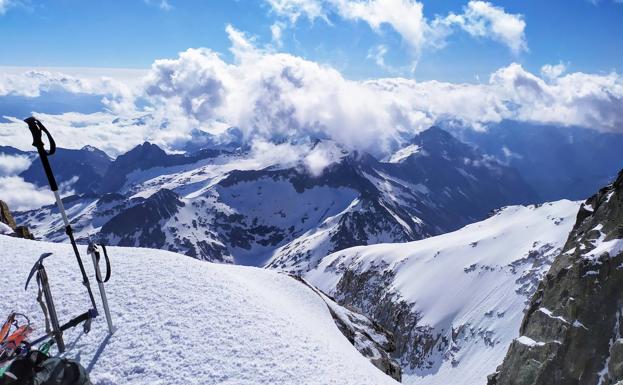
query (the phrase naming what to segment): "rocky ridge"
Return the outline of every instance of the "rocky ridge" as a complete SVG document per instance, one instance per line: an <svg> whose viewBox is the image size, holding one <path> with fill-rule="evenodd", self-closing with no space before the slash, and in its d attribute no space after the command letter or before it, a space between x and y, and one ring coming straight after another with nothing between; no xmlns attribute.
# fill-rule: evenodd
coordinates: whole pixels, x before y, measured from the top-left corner
<svg viewBox="0 0 623 385"><path fill-rule="evenodd" d="M519 331L520 335L511 345L503 362L489 378L489 385L595 385L620 384L623 380L623 322L623 220L623 170L614 183L602 189L583 203L577 215L576 222L561 253L557 258L532 297Z"/></svg>

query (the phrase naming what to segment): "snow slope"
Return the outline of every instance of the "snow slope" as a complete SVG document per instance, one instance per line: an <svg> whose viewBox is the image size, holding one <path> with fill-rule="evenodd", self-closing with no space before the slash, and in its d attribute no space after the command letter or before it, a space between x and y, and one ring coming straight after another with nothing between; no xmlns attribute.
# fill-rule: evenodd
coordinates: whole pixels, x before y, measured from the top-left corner
<svg viewBox="0 0 623 385"><path fill-rule="evenodd" d="M534 291L539 281L563 246L574 223L580 203L565 200L537 206L512 206L504 208L488 219L467 226L457 231L405 244L383 244L350 248L327 256L318 267L305 275L306 279L344 304L353 306L359 311L380 323L394 333L398 348L398 357L403 367L403 382L409 384L486 384L486 378L502 360L512 340L517 337L526 302Z"/></svg>
<svg viewBox="0 0 623 385"><path fill-rule="evenodd" d="M384 384L397 383L376 368L353 347L337 328L324 301L308 287L288 276L263 269L207 263L166 251L111 247L109 251L114 272L107 288L114 321L120 330L107 339L105 319L100 316L94 323L92 332L85 336L79 327L64 333L70 356L80 360L89 370L94 384ZM31 315L38 334L43 330L43 317L35 300L36 290L32 285L26 293L22 288L31 266L41 253L50 251L55 254L45 261L61 323L86 310L88 306L87 294L80 282L80 275L69 245L30 241L0 235L0 290L3 294L0 313L3 317L13 310ZM89 259L82 255L89 272L93 270ZM85 247L80 246L80 252L86 253Z"/></svg>

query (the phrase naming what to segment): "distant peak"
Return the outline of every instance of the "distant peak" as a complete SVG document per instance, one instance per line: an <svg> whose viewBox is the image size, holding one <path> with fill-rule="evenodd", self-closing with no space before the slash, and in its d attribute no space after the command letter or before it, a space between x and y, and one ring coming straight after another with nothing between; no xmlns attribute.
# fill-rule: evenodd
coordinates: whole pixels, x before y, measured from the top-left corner
<svg viewBox="0 0 623 385"><path fill-rule="evenodd" d="M436 154L441 155L447 158L469 158L480 157L477 151L469 145L463 142L455 137L447 131L437 126L433 126L428 129L417 134L412 141L413 144L417 144L421 146L421 150L429 154Z"/></svg>
<svg viewBox="0 0 623 385"><path fill-rule="evenodd" d="M95 147L90 145L85 145L85 146L81 148L81 150L86 151L93 152L98 151L100 150Z"/></svg>
<svg viewBox="0 0 623 385"><path fill-rule="evenodd" d="M90 145L85 145L78 151L86 152L90 153L98 157L104 157L109 160L113 160L110 156L100 149L94 146Z"/></svg>
<svg viewBox="0 0 623 385"><path fill-rule="evenodd" d="M136 146L131 150L128 152L134 152L139 151L143 152L145 151L156 152L160 152L164 153L164 149L163 151L158 145L146 141Z"/></svg>
<svg viewBox="0 0 623 385"><path fill-rule="evenodd" d="M437 126L432 126L427 129L419 133L406 145L385 159L386 162L393 163L401 163L415 156L425 156L431 153L440 153L462 144L459 140L455 138L448 132Z"/></svg>
<svg viewBox="0 0 623 385"><path fill-rule="evenodd" d="M445 130L444 130L438 126L431 126L431 127L423 131L419 134L420 137L435 138L441 138L454 139L454 138L450 133Z"/></svg>

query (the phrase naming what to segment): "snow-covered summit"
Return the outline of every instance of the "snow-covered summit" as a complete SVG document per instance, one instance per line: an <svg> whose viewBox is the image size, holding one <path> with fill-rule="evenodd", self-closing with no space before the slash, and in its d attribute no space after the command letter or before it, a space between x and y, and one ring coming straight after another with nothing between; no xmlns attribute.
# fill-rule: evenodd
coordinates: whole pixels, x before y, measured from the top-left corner
<svg viewBox="0 0 623 385"><path fill-rule="evenodd" d="M396 382L376 368L356 350L338 329L324 300L308 287L286 275L263 269L206 263L166 251L110 247L113 276L106 286L113 319L119 331L107 338L105 320L102 316L94 321L92 331L85 336L79 327L64 333L69 355L77 359L89 370L93 383L97 385L132 384L395 384ZM22 288L30 267L43 251L55 253L45 263L61 323L86 310L88 301L70 245L29 241L0 235L0 290L3 294L0 313L5 315L14 310L28 314L37 329L35 334L42 333L44 323L36 298L36 289L32 287L26 293ZM85 247L80 246L88 271L93 271L87 260Z"/></svg>

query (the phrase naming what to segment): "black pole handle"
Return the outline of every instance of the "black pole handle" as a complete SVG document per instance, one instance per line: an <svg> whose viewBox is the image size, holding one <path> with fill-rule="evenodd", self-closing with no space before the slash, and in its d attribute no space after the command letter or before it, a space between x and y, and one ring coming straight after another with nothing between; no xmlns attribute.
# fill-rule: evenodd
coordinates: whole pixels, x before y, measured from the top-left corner
<svg viewBox="0 0 623 385"><path fill-rule="evenodd" d="M58 186L53 174L48 158L48 156L52 156L56 150L56 144L50 133L40 121L33 117L30 117L24 120L27 123L33 138L33 146L37 148L47 178L52 191L58 191ZM42 137L42 132L45 133L49 142L50 146L49 150L46 151Z"/></svg>

